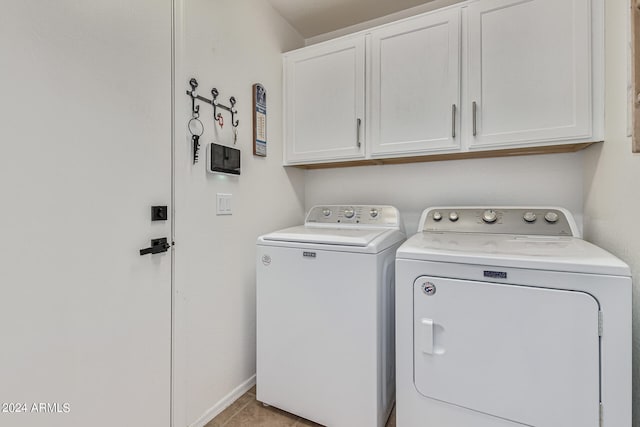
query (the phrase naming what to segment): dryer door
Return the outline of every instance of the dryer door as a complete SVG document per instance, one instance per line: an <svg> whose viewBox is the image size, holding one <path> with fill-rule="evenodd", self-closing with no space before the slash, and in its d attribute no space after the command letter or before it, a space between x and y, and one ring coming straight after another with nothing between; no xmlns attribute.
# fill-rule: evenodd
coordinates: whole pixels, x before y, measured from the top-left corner
<svg viewBox="0 0 640 427"><path fill-rule="evenodd" d="M599 373L600 351L598 303L591 295L582 292L438 278L423 276L414 281L414 380L417 390L425 396L523 424L538 427L598 427L600 394Z"/></svg>

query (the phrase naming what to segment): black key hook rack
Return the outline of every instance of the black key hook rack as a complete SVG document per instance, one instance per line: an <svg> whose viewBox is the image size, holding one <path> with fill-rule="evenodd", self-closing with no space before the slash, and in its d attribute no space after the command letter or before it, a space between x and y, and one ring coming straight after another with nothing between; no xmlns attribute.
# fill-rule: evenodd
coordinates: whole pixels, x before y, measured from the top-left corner
<svg viewBox="0 0 640 427"><path fill-rule="evenodd" d="M211 90L212 99L208 99L197 94L196 90L198 86L198 82L195 78L191 78L189 82L191 89L186 91L186 94L190 96L192 101L192 117L196 118L199 117L199 105L196 105L196 100L198 100L206 103L212 105L214 121L222 123L222 113L218 112L218 108L227 111L231 114L231 123L234 128L238 127L240 121L234 118L238 113L235 108L236 100L232 95L229 99L230 106L223 105L218 102L216 98L220 95L216 87Z"/></svg>

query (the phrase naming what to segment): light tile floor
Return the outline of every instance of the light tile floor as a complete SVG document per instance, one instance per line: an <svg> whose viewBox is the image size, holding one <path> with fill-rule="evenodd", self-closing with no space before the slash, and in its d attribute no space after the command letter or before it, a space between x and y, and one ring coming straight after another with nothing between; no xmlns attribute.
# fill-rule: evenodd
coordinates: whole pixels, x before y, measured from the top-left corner
<svg viewBox="0 0 640 427"><path fill-rule="evenodd" d="M256 400L256 389L255 386L242 396L206 425L205 427L289 427L312 426L321 427L320 425L273 407L266 407ZM395 427L395 406L385 427Z"/></svg>

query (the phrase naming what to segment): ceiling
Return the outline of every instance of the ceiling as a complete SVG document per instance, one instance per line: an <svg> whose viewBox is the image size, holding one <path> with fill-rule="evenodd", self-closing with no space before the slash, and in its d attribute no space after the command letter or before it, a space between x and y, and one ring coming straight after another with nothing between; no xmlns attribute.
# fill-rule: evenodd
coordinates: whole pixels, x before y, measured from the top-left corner
<svg viewBox="0 0 640 427"><path fill-rule="evenodd" d="M305 39L350 26L430 2L432 0L269 0L273 6Z"/></svg>

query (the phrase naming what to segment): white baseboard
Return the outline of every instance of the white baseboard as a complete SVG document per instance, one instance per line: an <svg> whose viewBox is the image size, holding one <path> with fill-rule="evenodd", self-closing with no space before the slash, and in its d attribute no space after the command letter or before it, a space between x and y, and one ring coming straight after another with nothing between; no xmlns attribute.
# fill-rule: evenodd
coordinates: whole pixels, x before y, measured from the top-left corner
<svg viewBox="0 0 640 427"><path fill-rule="evenodd" d="M254 375L238 386L222 399L209 409L197 420L188 427L203 427L225 409L228 407L256 384L256 375Z"/></svg>

